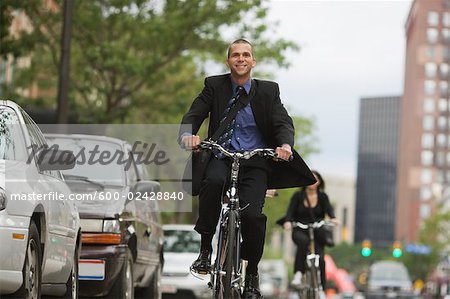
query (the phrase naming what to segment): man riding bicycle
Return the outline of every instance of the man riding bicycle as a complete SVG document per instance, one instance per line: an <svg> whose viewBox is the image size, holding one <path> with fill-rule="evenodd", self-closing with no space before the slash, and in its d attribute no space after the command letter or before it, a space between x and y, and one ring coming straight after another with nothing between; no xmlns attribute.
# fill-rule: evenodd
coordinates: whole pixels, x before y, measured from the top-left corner
<svg viewBox="0 0 450 299"><path fill-rule="evenodd" d="M288 160L291 155L295 157L290 163L278 163L256 156L242 162L239 180L239 189L240 207L247 207L241 211L242 234L241 255L243 259L248 261L243 298L262 298L259 289L258 264L263 254L266 226L266 216L262 213L267 188L286 188L309 185L315 182L314 176L301 158L292 148L294 141L294 129L292 120L281 103L278 86L275 82L251 79L251 71L256 64L251 44L247 40L237 39L228 48L227 64L231 73L206 78L204 87L182 119L179 140L181 145L188 149L194 149L200 144L200 137L196 135L203 121L209 116L208 138L212 137L235 103L235 99L241 96L249 96L250 102L241 109L225 131L216 141L229 150L242 151L271 147L275 149L279 159ZM230 161L217 153L209 161L201 185L199 196L199 215L195 229L201 236L201 248L199 257L192 265L192 270L202 273L210 271L212 250L211 243L221 211L221 197L229 178L230 168ZM188 132L184 130L186 124L192 124L192 131Z"/></svg>

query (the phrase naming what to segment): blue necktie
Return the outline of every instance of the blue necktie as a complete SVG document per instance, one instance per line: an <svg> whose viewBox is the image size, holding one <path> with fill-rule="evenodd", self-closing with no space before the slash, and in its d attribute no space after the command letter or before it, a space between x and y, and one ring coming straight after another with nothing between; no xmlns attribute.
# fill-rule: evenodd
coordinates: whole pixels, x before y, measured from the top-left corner
<svg viewBox="0 0 450 299"><path fill-rule="evenodd" d="M234 130L236 120L234 117L233 120L229 123L220 137L218 138L217 143L220 145L225 149L229 150L231 146L231 142ZM231 110L235 105L238 99L245 93L245 89L241 86L236 87L236 93L235 97L230 100L226 109L225 109L220 122L221 123L226 119L228 115ZM223 154L217 151L214 151L215 156L220 159L221 159L225 156Z"/></svg>

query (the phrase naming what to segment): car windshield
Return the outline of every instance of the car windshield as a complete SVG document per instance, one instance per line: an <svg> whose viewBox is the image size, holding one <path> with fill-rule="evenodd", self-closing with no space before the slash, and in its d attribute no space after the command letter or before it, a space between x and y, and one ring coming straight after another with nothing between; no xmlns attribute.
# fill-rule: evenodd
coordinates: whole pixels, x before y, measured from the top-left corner
<svg viewBox="0 0 450 299"><path fill-rule="evenodd" d="M409 276L406 269L400 266L396 265L377 265L372 268L370 274L371 279L374 280L400 281L409 281Z"/></svg>
<svg viewBox="0 0 450 299"><path fill-rule="evenodd" d="M50 145L57 144L61 150L71 150L77 158L76 166L72 169L61 171L68 181L73 180L80 181L80 178L84 178L103 185L117 185L121 186L125 185L125 177L124 164L118 163L118 157L124 153L120 145L118 144L101 140L82 139L72 138L59 138L47 137ZM101 163L98 158L103 155L104 156L108 155L108 159L103 159ZM96 155L92 155L92 152L96 152ZM112 158L116 155L115 159Z"/></svg>
<svg viewBox="0 0 450 299"><path fill-rule="evenodd" d="M184 253L198 253L200 249L200 235L194 231L178 230L165 230L164 233L165 234L164 249L165 252Z"/></svg>
<svg viewBox="0 0 450 299"><path fill-rule="evenodd" d="M7 106L0 106L0 159L7 160L13 160L26 161L26 153L25 144L18 116L15 111L11 108Z"/></svg>

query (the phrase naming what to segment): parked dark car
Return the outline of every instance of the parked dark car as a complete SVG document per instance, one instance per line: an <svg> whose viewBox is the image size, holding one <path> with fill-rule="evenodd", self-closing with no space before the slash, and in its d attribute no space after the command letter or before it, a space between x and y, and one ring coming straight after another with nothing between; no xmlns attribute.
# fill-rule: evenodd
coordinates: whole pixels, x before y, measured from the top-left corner
<svg viewBox="0 0 450 299"><path fill-rule="evenodd" d="M385 298L414 298L415 296L412 289L412 284L407 270L403 263L392 261L380 261L371 265L368 275L366 294L365 295L366 299Z"/></svg>
<svg viewBox="0 0 450 299"><path fill-rule="evenodd" d="M62 172L72 192L78 194L77 205L80 213L82 232L82 247L79 267L80 295L89 297L104 296L111 298L161 298L160 282L163 260L163 232L158 211L157 201L137 198L136 194L141 193L160 192L160 183L147 180L145 168L141 165L136 165L130 144L118 139L91 135L71 135L49 134L46 136L50 144L57 144L59 148L72 150L77 158L77 164L73 169ZM129 160L130 164L113 162L105 163L89 163L86 154L97 149L98 156L119 153Z"/></svg>

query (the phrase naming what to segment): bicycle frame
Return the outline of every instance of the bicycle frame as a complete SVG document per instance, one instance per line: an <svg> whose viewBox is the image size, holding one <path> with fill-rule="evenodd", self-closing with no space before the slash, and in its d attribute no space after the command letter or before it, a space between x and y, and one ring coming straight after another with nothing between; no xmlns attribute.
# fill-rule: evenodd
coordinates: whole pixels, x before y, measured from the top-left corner
<svg viewBox="0 0 450 299"><path fill-rule="evenodd" d="M309 241L308 251L309 251L305 261L306 265L306 269L305 274L303 277L305 288L300 289L299 292L300 298L316 299L320 299L320 293L323 289L320 272L319 263L320 256L316 253L315 246L314 233L314 229L319 228L325 224L324 220L321 221L307 224L305 224L298 222L294 222L292 226L297 227L308 231Z"/></svg>
<svg viewBox="0 0 450 299"><path fill-rule="evenodd" d="M265 157L276 157L274 149L259 149L248 152L229 152L214 142L209 141L205 141L200 144L200 148L210 150L217 149L226 156L232 159L229 188L227 189L226 196L222 198L222 207L220 219L219 234L216 259L212 268L211 276L211 280L208 285L213 290L215 298L240 298L243 287L242 271L244 268L241 263L240 258L241 224L240 215L240 211L246 207L241 208L239 204L238 187L238 182L240 163L240 159L249 159L253 156L258 154ZM228 202L224 199L227 198Z"/></svg>

